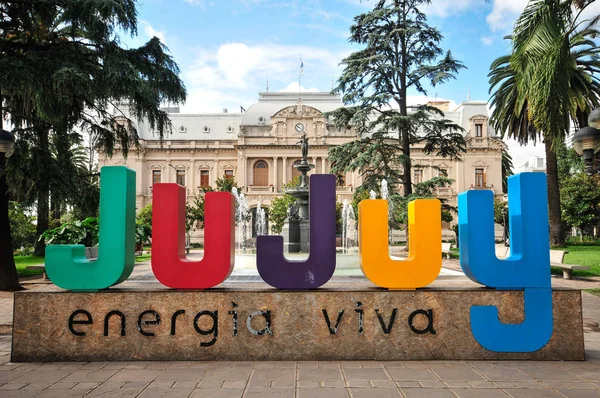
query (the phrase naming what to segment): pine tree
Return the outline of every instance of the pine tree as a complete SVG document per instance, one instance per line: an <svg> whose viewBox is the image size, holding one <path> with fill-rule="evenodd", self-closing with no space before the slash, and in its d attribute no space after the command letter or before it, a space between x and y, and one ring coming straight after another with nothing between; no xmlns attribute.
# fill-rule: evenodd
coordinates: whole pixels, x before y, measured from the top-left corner
<svg viewBox="0 0 600 398"><path fill-rule="evenodd" d="M355 127L358 139L330 150L329 157L332 161L332 174L360 170L364 181L362 189L375 189L381 179L385 178L393 190L399 183L404 186L404 195L410 195L412 191L410 154L412 145L422 145L423 153L458 159L466 149L460 126L444 118L443 112L436 108L425 105L410 107L407 102L408 89L427 94L426 84L435 86L452 78L464 66L448 52L444 53L439 44L443 37L437 29L428 25L426 17L419 8L431 4L430 0L378 0L372 10L354 18L349 42L365 46L343 60L344 69L336 88L343 93L343 100L346 106L331 113L338 128Z"/></svg>

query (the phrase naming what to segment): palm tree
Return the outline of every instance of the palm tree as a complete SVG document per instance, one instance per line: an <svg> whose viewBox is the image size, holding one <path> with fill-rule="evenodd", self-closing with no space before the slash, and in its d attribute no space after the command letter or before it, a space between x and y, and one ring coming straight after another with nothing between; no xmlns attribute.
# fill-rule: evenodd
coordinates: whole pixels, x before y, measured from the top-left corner
<svg viewBox="0 0 600 398"><path fill-rule="evenodd" d="M513 36L507 37L512 43L512 53L499 58L491 64L490 79L493 111L491 121L494 127L504 135L511 137L524 144L542 139L546 151L551 246L565 245L561 217L556 152L556 145L562 145L573 121L578 128L584 123L591 109L600 105L600 50L593 40L600 34L594 27L600 18L598 15L591 20L580 20L581 12L592 2L588 0L531 0L516 23Z"/></svg>

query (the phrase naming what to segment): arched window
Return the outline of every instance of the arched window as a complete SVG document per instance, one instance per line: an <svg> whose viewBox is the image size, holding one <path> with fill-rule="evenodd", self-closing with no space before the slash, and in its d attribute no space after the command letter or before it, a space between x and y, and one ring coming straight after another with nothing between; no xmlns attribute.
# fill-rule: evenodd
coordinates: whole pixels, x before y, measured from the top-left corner
<svg viewBox="0 0 600 398"><path fill-rule="evenodd" d="M268 186L268 166L266 162L262 160L258 160L254 165L253 174L253 182L254 186Z"/></svg>

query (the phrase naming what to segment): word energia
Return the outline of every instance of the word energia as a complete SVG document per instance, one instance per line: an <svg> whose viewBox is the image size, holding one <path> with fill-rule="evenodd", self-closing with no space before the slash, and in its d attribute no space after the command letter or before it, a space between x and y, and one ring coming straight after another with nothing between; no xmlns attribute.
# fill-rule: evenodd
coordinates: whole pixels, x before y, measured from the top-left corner
<svg viewBox="0 0 600 398"><path fill-rule="evenodd" d="M491 288L523 291L525 319L521 324L506 324L499 321L497 308L493 306L472 306L471 311L471 329L476 340L488 350L500 352L531 352L542 348L550 339L553 328L546 179L544 173L522 173L508 178L511 255L504 261L495 257L494 238L493 193L486 190L471 190L458 195L458 211L460 259L462 269L471 280ZM233 270L235 258L235 205L233 195L227 192L210 192L206 194L204 255L201 261L191 261L185 257L185 188L173 183L160 183L153 186L153 219L152 270L159 282L173 289L208 289L225 281ZM84 245L49 245L46 252L46 270L49 277L58 287L74 291L95 291L108 288L124 281L130 276L134 266L135 226L135 172L123 166L102 167L99 230L99 255L95 261L86 259ZM406 260L391 260L388 250L388 204L386 200L362 200L359 206L359 257L362 271L368 279L378 286L392 290L412 290L425 287L436 279L442 268L441 241L441 205L438 199L418 199L408 204L408 229L409 251ZM257 236L257 266L259 274L266 283L278 289L291 290L315 289L325 284L333 275L336 265L336 239L335 175L310 175L310 251L308 259L299 262L285 259L282 236Z"/></svg>

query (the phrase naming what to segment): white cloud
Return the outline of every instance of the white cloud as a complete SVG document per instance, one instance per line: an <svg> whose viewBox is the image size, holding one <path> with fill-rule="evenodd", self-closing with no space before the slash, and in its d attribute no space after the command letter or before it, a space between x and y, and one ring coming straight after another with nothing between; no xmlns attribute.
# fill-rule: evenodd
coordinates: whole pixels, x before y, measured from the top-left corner
<svg viewBox="0 0 600 398"><path fill-rule="evenodd" d="M492 12L487 17L487 21L492 31L505 30L511 30L516 19L521 13L529 0L494 0Z"/></svg>
<svg viewBox="0 0 600 398"><path fill-rule="evenodd" d="M449 110L452 111L458 107L458 104L454 101L443 98L437 97L432 97L421 95L417 95L413 96L409 95L407 98L407 105L410 106L420 105L425 104L431 101L449 101Z"/></svg>
<svg viewBox="0 0 600 398"><path fill-rule="evenodd" d="M188 101L183 108L185 112L209 112L219 111L224 107L237 107L255 102L257 92L264 91L268 74L271 91L298 91L298 82L289 83L297 79L299 68L299 54L302 54L304 65L304 76L301 80L312 86L302 89L308 91L317 91L316 82L330 81L333 72L336 76L341 70L339 63L351 50L331 50L310 46L269 44L249 44L237 42L223 44L213 50L200 50L191 66L182 68L182 77L188 89ZM331 88L327 83L327 87L321 87L322 92Z"/></svg>
<svg viewBox="0 0 600 398"><path fill-rule="evenodd" d="M278 91L281 92L317 92L321 91L319 89L314 87L306 88L304 86L300 86L300 91L299 88L299 83L297 82L291 82L288 86Z"/></svg>
<svg viewBox="0 0 600 398"><path fill-rule="evenodd" d="M493 44L493 38L488 36L484 36L486 37L481 37L481 41L484 45L489 46Z"/></svg>
<svg viewBox="0 0 600 398"><path fill-rule="evenodd" d="M432 4L426 7L422 10L428 15L435 15L440 17L445 18L449 16L459 14L463 12L471 10L476 7L483 6L486 4L481 0L455 0L451 1L445 0L432 0Z"/></svg>
<svg viewBox="0 0 600 398"><path fill-rule="evenodd" d="M162 43L166 44L165 32L159 31L153 28L150 24L150 23L144 20L140 20L144 28L144 34L149 38L155 37L159 38Z"/></svg>

